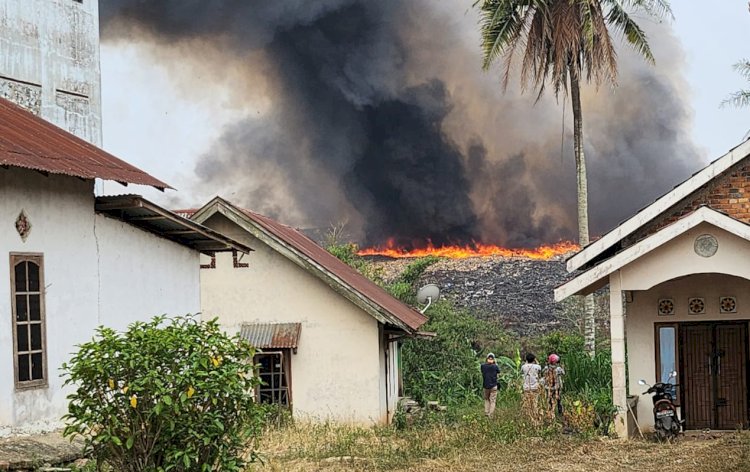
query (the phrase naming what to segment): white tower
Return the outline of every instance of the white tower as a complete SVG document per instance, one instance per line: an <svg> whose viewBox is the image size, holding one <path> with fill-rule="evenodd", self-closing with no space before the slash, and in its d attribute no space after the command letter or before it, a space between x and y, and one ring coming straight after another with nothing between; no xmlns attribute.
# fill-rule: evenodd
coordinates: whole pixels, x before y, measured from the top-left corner
<svg viewBox="0 0 750 472"><path fill-rule="evenodd" d="M100 147L102 143L98 0L0 0L0 97L6 98L51 122Z"/></svg>

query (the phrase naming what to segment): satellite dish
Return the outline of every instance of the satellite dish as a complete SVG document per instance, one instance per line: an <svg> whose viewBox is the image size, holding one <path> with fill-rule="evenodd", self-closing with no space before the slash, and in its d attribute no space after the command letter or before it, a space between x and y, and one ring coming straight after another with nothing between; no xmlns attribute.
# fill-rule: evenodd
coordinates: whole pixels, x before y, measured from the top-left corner
<svg viewBox="0 0 750 472"><path fill-rule="evenodd" d="M434 284L428 284L419 289L417 293L417 302L420 304L427 304L424 308L419 311L423 314L429 306L434 302L438 300L440 295L440 290L438 286Z"/></svg>

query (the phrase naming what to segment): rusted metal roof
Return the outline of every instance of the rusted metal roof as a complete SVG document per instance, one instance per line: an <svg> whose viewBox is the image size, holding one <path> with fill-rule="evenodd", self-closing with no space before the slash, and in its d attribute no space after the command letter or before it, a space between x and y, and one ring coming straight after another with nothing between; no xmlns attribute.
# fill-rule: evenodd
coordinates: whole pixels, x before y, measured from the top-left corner
<svg viewBox="0 0 750 472"><path fill-rule="evenodd" d="M0 98L0 166L10 166L35 170L43 173L58 174L88 179L97 178L116 181L124 185L129 183L153 186L161 190L172 187L165 183L68 132L25 110L5 99Z"/></svg>
<svg viewBox="0 0 750 472"><path fill-rule="evenodd" d="M202 222L222 205L228 209L233 210L286 247L300 255L306 260L311 262L316 275L324 276L326 283L338 285L339 293L346 293L352 301L375 311L380 315L389 320L396 326L413 334L428 320L424 315L392 296L382 288L337 258L299 231L265 216L238 207L219 197L215 198L198 211L193 211L191 218L198 217ZM204 209L211 209L211 213L205 213ZM309 263L304 267L310 271ZM180 210L186 213L191 210ZM350 289L356 293L351 295Z"/></svg>
<svg viewBox="0 0 750 472"><path fill-rule="evenodd" d="M301 330L301 323L244 323L241 328L240 337L252 344L255 348L266 349L297 348L299 338Z"/></svg>
<svg viewBox="0 0 750 472"><path fill-rule="evenodd" d="M235 250L245 253L252 252L251 248L209 228L161 207L137 195L121 195L117 196L105 196L97 197L95 203L95 211L123 221L141 229L210 255L215 252Z"/></svg>

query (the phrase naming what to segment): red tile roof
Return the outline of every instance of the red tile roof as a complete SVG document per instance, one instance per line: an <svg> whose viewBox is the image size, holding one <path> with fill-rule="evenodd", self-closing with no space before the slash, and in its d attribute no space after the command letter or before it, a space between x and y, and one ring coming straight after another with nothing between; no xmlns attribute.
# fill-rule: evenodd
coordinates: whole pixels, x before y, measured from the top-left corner
<svg viewBox="0 0 750 472"><path fill-rule="evenodd" d="M25 110L5 99L0 98L0 165L18 167L54 174L59 174L88 179L98 178L120 182L153 186L161 190L172 187L165 183L68 132Z"/></svg>
<svg viewBox="0 0 750 472"><path fill-rule="evenodd" d="M280 223L263 215L237 207L223 199L217 197L206 205L205 208L217 201L241 212L256 224L260 226L273 236L316 264L383 310L415 332L427 321L426 317L419 312L394 297L382 288L333 255L296 229ZM176 210L178 214L194 214L199 210Z"/></svg>

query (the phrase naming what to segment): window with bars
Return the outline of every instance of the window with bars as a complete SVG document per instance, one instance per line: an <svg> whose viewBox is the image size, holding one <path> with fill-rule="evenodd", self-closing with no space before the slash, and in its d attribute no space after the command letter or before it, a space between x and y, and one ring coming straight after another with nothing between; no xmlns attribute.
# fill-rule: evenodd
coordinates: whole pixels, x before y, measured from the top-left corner
<svg viewBox="0 0 750 472"><path fill-rule="evenodd" d="M12 315L13 323L14 349L15 383L17 389L47 386L47 380L44 295L43 256L39 254L12 254L10 255L11 269Z"/></svg>
<svg viewBox="0 0 750 472"><path fill-rule="evenodd" d="M290 350L285 349L275 352L264 352L255 355L254 360L255 364L258 365L258 372L261 383L257 388L257 397L260 403L273 404L277 404L287 406L291 406Z"/></svg>

